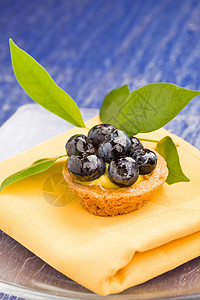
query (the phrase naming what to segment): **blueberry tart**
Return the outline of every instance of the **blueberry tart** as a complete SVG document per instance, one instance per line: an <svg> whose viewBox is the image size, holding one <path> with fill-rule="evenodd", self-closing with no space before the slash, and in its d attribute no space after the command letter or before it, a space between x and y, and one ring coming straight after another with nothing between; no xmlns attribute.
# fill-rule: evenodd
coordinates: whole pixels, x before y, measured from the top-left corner
<svg viewBox="0 0 200 300"><path fill-rule="evenodd" d="M90 213L101 216L113 216L130 212L139 208L144 205L163 184L168 176L168 171L166 163L162 156L155 152L149 149L145 149L140 141L135 137L130 137L124 132L109 124L99 124L90 129L87 137L83 135L77 135L70 138L66 144L66 149L68 156L67 161L63 169L63 175L70 188L72 188L80 197L80 201L85 209L87 209Z"/></svg>

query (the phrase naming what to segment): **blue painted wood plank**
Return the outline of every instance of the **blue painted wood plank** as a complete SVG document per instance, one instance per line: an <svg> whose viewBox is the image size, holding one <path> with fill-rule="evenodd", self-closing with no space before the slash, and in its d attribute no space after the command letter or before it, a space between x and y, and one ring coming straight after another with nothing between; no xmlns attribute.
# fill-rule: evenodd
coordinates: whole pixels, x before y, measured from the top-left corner
<svg viewBox="0 0 200 300"><path fill-rule="evenodd" d="M22 91L16 82L11 68L9 55L8 38L13 37L16 43L27 51L45 66L57 83L72 95L79 106L100 108L104 96L112 89L126 83L130 84L131 90L148 83L160 81L172 82L181 86L193 89L200 89L200 20L199 16L200 10L200 0L170 0L166 1L156 0L95 1L91 0L77 1L59 1L53 0L49 1L1 0L0 7L0 40L1 44L0 59L1 70L0 75L0 125L21 105L30 102L30 98ZM182 113L200 114L200 102L194 99Z"/></svg>

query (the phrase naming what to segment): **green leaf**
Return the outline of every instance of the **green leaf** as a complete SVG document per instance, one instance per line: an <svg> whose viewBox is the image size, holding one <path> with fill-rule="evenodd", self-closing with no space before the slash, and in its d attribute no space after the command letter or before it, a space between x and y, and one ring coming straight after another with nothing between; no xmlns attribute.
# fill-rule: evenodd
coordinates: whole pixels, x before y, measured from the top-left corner
<svg viewBox="0 0 200 300"><path fill-rule="evenodd" d="M116 117L116 112L118 115L119 111L117 110L121 108L121 104L125 102L126 99L130 93L128 85L125 85L121 87L113 90L105 97L102 105L100 111L100 118L103 123L115 124L117 122ZM115 112L114 114L112 113Z"/></svg>
<svg viewBox="0 0 200 300"><path fill-rule="evenodd" d="M70 123L78 127L85 127L80 111L78 107L72 98L62 89L55 83L48 73L40 64L24 51L21 49L10 39L10 47L13 70L18 81L21 86L32 99L51 112L55 114Z"/></svg>
<svg viewBox="0 0 200 300"><path fill-rule="evenodd" d="M113 124L120 129L124 130L127 134L132 135L139 133L151 132L160 128L166 124L171 120L188 104L190 100L199 95L200 95L200 91L194 91L183 88L170 83L151 83L130 93L127 98L120 102L117 99L117 95L111 92L109 98L105 98L103 105L105 108L107 104L107 109L106 116L114 115ZM103 122L107 121L102 111L101 116L102 123Z"/></svg>
<svg viewBox="0 0 200 300"><path fill-rule="evenodd" d="M169 184L171 184L179 182L188 182L190 181L184 174L181 168L179 158L178 152L175 144L171 138L172 137L166 136L162 140L161 139L157 145L155 150L162 155L165 160L166 160L169 173L166 182Z"/></svg>
<svg viewBox="0 0 200 300"><path fill-rule="evenodd" d="M28 177L42 172L47 170L48 169L59 159L63 157L65 157L68 155L64 155L53 158L46 158L35 161L31 166L16 173L6 178L2 183L0 187L0 191L4 189L7 186L18 181Z"/></svg>

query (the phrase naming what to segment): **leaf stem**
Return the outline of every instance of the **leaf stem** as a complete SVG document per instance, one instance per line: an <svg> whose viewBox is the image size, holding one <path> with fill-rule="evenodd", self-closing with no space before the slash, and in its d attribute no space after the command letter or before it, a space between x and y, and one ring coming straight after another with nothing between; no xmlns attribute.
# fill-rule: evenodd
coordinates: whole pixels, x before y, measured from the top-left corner
<svg viewBox="0 0 200 300"><path fill-rule="evenodd" d="M161 141L149 139L141 138L139 138L139 140L144 141L156 143L159 143ZM180 147L178 146L180 145L175 143L176 147Z"/></svg>
<svg viewBox="0 0 200 300"><path fill-rule="evenodd" d="M151 142L156 143L160 142L157 140L147 139L143 138L139 138L139 140Z"/></svg>

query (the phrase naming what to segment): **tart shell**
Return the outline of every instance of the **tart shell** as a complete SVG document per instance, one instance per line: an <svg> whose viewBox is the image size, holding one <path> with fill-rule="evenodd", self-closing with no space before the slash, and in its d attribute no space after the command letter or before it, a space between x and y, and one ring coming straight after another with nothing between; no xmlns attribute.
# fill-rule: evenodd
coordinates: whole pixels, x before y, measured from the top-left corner
<svg viewBox="0 0 200 300"><path fill-rule="evenodd" d="M157 163L156 167L153 172L149 175L144 175L144 180L138 183L131 186L117 189L106 189L99 186L86 186L79 183L73 180L73 177L68 170L66 163L63 169L63 175L65 180L71 189L72 188L80 197L80 201L84 208L94 215L103 216L113 216L128 213L134 210L138 209L144 205L152 196L164 183L168 175L168 171L166 163L163 157L157 153Z"/></svg>

